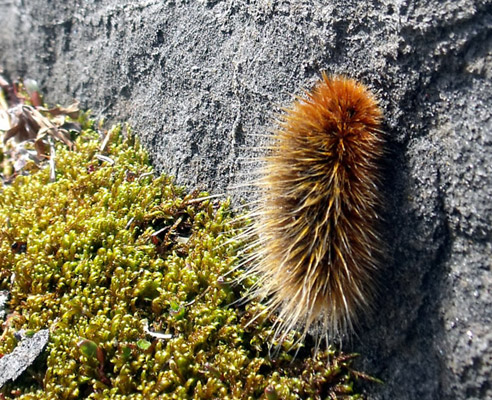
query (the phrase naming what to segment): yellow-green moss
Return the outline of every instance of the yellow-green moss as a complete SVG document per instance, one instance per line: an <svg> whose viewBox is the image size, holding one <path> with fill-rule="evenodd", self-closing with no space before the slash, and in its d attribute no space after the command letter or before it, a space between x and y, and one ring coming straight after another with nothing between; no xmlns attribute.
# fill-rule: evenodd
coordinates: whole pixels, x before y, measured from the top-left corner
<svg viewBox="0 0 492 400"><path fill-rule="evenodd" d="M123 140L118 128L114 130L105 155L114 161L114 165L96 158L101 144L97 133L87 125L77 139L75 152L58 145L56 160L56 182L50 184L48 168L28 176L18 176L11 185L0 189L0 288L10 292L9 315L1 329L0 353L10 353L17 344L14 333L21 329L34 330L50 328L50 342L40 360L18 380L2 388L3 398L38 399L233 399L361 398L352 393L350 359L330 350L313 359L302 353L291 363L295 350L286 342L273 360L268 355L271 321L264 318L246 326L258 304L235 304L245 289L233 280L242 272L237 271L223 278L237 264L237 251L240 245L233 239L242 228L232 217L227 202L220 203L210 200L198 200L204 193L187 193L165 176L154 177L147 155L134 139ZM171 339L157 339L145 332L145 323L152 330L172 335ZM13 250L12 244L25 245L25 251Z"/></svg>

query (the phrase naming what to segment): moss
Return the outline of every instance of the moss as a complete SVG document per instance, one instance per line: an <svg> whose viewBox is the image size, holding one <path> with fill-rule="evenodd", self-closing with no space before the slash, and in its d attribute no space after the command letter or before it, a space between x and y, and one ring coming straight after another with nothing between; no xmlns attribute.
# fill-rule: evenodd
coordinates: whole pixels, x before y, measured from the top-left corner
<svg viewBox="0 0 492 400"><path fill-rule="evenodd" d="M155 177L145 152L133 137L124 140L119 128L114 128L105 153L115 164L97 157L101 143L91 123L86 122L73 151L57 144L56 181L51 183L48 167L26 176L18 176L11 185L3 187L0 200L0 288L10 291L9 315L4 322L0 343L0 353L10 353L17 343L14 333L21 329L36 331L43 328L50 328L50 340L44 356L20 379L0 390L5 399L234 399L361 398L353 393L350 359L330 349L313 359L305 350L292 362L296 350L291 343L283 343L275 357L268 357L272 320L263 317L248 325L259 304L237 304L246 288L235 280L242 271L231 272L237 263L240 244L235 238L243 227L233 217L228 203L201 199L206 193L188 193L166 176ZM169 334L164 338L156 338L151 332Z"/></svg>

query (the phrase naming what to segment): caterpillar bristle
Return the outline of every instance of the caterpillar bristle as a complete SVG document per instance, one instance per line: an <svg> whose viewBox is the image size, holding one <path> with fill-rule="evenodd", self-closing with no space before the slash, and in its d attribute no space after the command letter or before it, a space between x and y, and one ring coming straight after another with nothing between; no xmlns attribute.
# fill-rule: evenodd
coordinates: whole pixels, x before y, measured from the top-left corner
<svg viewBox="0 0 492 400"><path fill-rule="evenodd" d="M260 202L248 217L253 220L252 229L243 236L255 238L248 248L254 254L240 264L247 268L245 278L253 275L258 277L250 294L260 299L266 307L261 313L277 313L274 339L282 342L294 328L300 329L300 341L312 330L319 337L323 336L327 342L353 331L360 314L370 311L376 287L376 275L383 251L382 241L378 233L379 215L381 206L380 183L380 162L384 153L384 139L380 126L382 115L377 102L365 86L351 79L339 76L329 77L324 73L312 91L305 92L305 97L296 97L294 104L278 117L277 126L268 145L264 146L266 154L261 161L260 176L254 183L259 194ZM317 338L315 349L320 346Z"/></svg>

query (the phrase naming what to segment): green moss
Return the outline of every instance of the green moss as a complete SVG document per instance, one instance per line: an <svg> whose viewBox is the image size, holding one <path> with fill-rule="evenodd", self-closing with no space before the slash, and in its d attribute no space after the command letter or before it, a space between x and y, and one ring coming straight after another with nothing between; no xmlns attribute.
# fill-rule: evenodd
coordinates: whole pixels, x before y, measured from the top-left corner
<svg viewBox="0 0 492 400"><path fill-rule="evenodd" d="M291 363L296 349L285 342L276 357L269 358L270 319L260 318L247 326L259 304L251 303L245 306L237 303L246 289L235 280L242 272L231 272L238 259L239 242L234 238L243 227L233 218L227 202L199 200L206 193L187 193L167 176L154 177L145 152L133 138L123 140L118 128L114 129L105 153L115 164L98 160L100 143L98 135L87 122L76 142L76 151L70 151L63 145L57 146L56 182L50 183L48 167L28 176L18 176L11 185L3 188L0 198L0 288L10 291L9 318L4 322L0 339L0 353L10 353L17 344L14 333L21 329L50 329L50 340L44 356L20 379L2 388L3 398L34 399L234 399L361 398L353 393L350 359L331 350L319 354L316 359L301 354ZM147 323L150 330L172 335L166 339L154 338L146 329ZM13 244L26 246L19 251Z"/></svg>

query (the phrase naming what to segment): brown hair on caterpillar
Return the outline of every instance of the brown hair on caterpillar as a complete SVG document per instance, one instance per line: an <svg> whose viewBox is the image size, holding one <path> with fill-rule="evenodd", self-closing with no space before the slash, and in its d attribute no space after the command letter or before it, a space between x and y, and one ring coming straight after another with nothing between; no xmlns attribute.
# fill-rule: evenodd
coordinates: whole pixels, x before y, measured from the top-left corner
<svg viewBox="0 0 492 400"><path fill-rule="evenodd" d="M375 276L382 253L382 241L378 233L379 212L381 203L380 186L380 164L384 151L384 142L380 124L382 116L377 101L363 84L341 76L330 77L323 73L322 78L304 98L299 97L279 118L278 127L271 138L256 185L260 194L258 204L251 214L253 219L252 234L255 238L253 254L245 263L247 269L246 276L254 275L260 277L251 292L266 304L266 312L278 312L274 337L282 342L293 328L303 326L301 341L312 327L317 332L323 332L327 340L352 331L360 313L370 309L375 290Z"/></svg>

